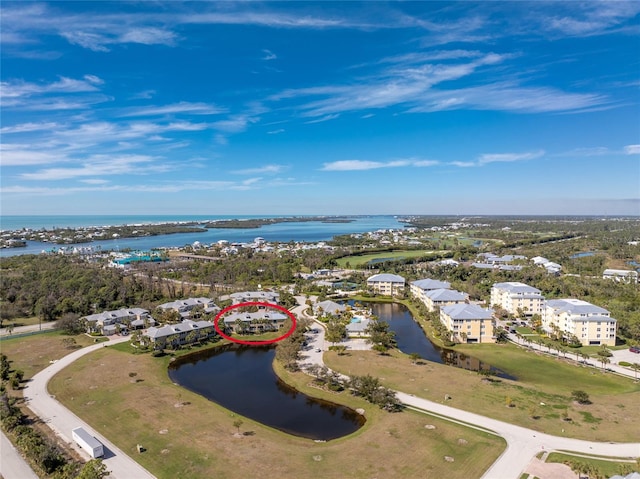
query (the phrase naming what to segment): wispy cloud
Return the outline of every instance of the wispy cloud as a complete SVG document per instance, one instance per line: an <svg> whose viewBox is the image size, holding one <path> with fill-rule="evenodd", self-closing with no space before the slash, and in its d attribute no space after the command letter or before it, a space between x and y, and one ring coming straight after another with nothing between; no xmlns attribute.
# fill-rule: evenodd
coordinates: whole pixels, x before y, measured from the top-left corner
<svg viewBox="0 0 640 479"><path fill-rule="evenodd" d="M628 145L624 147L624 150L627 155L636 155L640 154L640 144L631 144L633 145Z"/></svg>
<svg viewBox="0 0 640 479"><path fill-rule="evenodd" d="M157 162L157 158L143 155L125 155L121 156L103 155L94 155L89 158L81 165L77 167L55 168L49 168L29 173L24 173L18 176L25 180L33 180L50 181L65 180L90 176L92 177L121 175L125 174L130 175L134 174L140 175L163 172L175 168L165 163L161 163Z"/></svg>
<svg viewBox="0 0 640 479"><path fill-rule="evenodd" d="M287 168L285 165L273 164L262 166L260 167L243 169L239 170L235 170L231 172L232 174L247 175L271 174L275 174L283 171Z"/></svg>
<svg viewBox="0 0 640 479"><path fill-rule="evenodd" d="M339 114L329 114L322 117L304 122L307 124L311 124L323 122L332 120L337 118L341 115Z"/></svg>
<svg viewBox="0 0 640 479"><path fill-rule="evenodd" d="M263 49L262 52L264 53L263 60L268 61L277 59L277 55L267 49Z"/></svg>
<svg viewBox="0 0 640 479"><path fill-rule="evenodd" d="M27 97L38 94L90 92L98 91L97 85L104 83L101 79L93 75L85 75L84 79L76 79L65 77L60 77L58 81L49 83L33 83L15 80L0 82L0 97L5 98L16 98Z"/></svg>
<svg viewBox="0 0 640 479"><path fill-rule="evenodd" d="M526 161L542 157L545 153L543 149L535 151L520 153L500 153L484 154L480 155L476 161L453 161L448 164L462 168L479 167L494 163L504 163Z"/></svg>
<svg viewBox="0 0 640 479"><path fill-rule="evenodd" d="M535 159L543 156L545 152L542 150L537 150L539 151L520 153L511 153L489 154L482 154L479 158L478 163L482 165L497 162L512 162Z"/></svg>
<svg viewBox="0 0 640 479"><path fill-rule="evenodd" d="M392 168L412 166L415 167L425 167L437 165L439 162L431 160L416 160L411 159L407 160L393 160L384 162L363 160L341 160L324 164L320 171L357 171L370 170L384 168Z"/></svg>
<svg viewBox="0 0 640 479"><path fill-rule="evenodd" d="M21 146L4 144L2 148L0 156L0 165L5 166L24 166L49 164L62 162L68 159L65 154L42 151L35 151L31 149L27 145Z"/></svg>
<svg viewBox="0 0 640 479"><path fill-rule="evenodd" d="M199 102L181 102L159 106L148 106L131 108L124 111L120 116L125 117L150 116L154 116L178 114L207 115L223 114L226 110L215 105Z"/></svg>
<svg viewBox="0 0 640 479"><path fill-rule="evenodd" d="M272 130L267 132L267 134L273 135L276 134L284 133L285 131L285 129L279 128L281 129Z"/></svg>
<svg viewBox="0 0 640 479"><path fill-rule="evenodd" d="M28 122L9 126L5 126L0 129L0 133L4 134L23 133L41 131L50 131L56 129L61 126L57 123L53 122Z"/></svg>

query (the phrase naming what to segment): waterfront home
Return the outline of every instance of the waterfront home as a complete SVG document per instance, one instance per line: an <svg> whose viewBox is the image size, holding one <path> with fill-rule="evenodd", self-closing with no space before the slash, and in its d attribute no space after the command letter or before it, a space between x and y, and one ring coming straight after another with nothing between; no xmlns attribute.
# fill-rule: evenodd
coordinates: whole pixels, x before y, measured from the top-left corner
<svg viewBox="0 0 640 479"><path fill-rule="evenodd" d="M185 320L177 324L166 325L159 327L150 327L143 335L147 336L154 345L162 345L161 347L172 345L182 345L191 343L215 336L216 332L213 323L209 321L199 321Z"/></svg>
<svg viewBox="0 0 640 479"><path fill-rule="evenodd" d="M446 289L434 289L426 292L424 296L424 303L428 310L429 311L435 311L439 308L449 305L464 303L468 301L468 294L456 290Z"/></svg>
<svg viewBox="0 0 640 479"><path fill-rule="evenodd" d="M146 324L155 324L155 321L150 316L148 310L140 308L124 308L118 310L106 311L99 313L85 316L79 319L85 324L88 332L101 332L106 335L116 334L117 329L115 325L118 324L120 328L126 328L130 327L135 329ZM108 326L113 326L105 329Z"/></svg>
<svg viewBox="0 0 640 479"><path fill-rule="evenodd" d="M198 298L190 298L177 300L159 305L158 308L166 311L169 310L173 310L179 313L182 319L189 319L194 311L199 309L206 313L216 313L221 310L211 299L203 297Z"/></svg>
<svg viewBox="0 0 640 479"><path fill-rule="evenodd" d="M314 313L319 316L324 315L328 315L337 316L346 311L346 305L337 303L330 300L320 302L316 303L313 307Z"/></svg>
<svg viewBox="0 0 640 479"><path fill-rule="evenodd" d="M224 326L227 331L231 331L237 333L260 333L268 331L276 331L282 328L288 316L286 314L272 311L262 310L254 312L236 312L226 315L223 319Z"/></svg>
<svg viewBox="0 0 640 479"><path fill-rule="evenodd" d="M426 278L424 279L417 280L410 283L410 292L413 297L425 303L425 293L432 290L441 289L450 289L450 282L436 280L434 279Z"/></svg>
<svg viewBox="0 0 640 479"><path fill-rule="evenodd" d="M453 340L468 343L495 343L494 328L492 317L492 312L474 304L461 303L442 307L440 310L440 319L443 324L451 334Z"/></svg>
<svg viewBox="0 0 640 479"><path fill-rule="evenodd" d="M636 284L638 283L638 272L633 270L606 269L603 273L603 279L611 279L618 282L624 282Z"/></svg>
<svg viewBox="0 0 640 479"><path fill-rule="evenodd" d="M401 276L393 274L378 274L367 278L367 287L375 293L388 296L393 296L401 294L404 290L405 286L405 279Z"/></svg>
<svg viewBox="0 0 640 479"><path fill-rule="evenodd" d="M493 284L491 291L490 306L502 308L511 314L515 315L521 312L526 316L531 316L535 314L542 315L544 308L544 298L539 289L532 287L520 282L502 282Z"/></svg>
<svg viewBox="0 0 640 479"><path fill-rule="evenodd" d="M240 292L231 294L230 298L233 302L233 304L238 304L246 302L262 302L274 304L279 304L279 293L267 291L247 291L245 292Z"/></svg>
<svg viewBox="0 0 640 479"><path fill-rule="evenodd" d="M560 336L569 341L575 338L583 345L603 345L614 346L616 340L617 320L610 317L610 311L582 300L570 298L568 299L547 300L542 320L542 326L544 330L553 335Z"/></svg>

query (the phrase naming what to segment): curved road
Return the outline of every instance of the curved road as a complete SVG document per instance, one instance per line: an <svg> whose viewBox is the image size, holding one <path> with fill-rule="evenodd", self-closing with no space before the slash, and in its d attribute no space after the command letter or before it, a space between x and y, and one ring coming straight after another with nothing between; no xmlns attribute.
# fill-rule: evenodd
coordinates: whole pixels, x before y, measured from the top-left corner
<svg viewBox="0 0 640 479"><path fill-rule="evenodd" d="M82 427L104 444L105 452L104 463L111 472L110 478L119 479L155 479L155 477L125 453L97 432L51 396L47 390L47 384L53 376L79 358L84 355L111 344L114 344L130 340L129 336L124 336L105 342L83 348L65 356L33 377L27 384L24 390L24 398L29 408L46 423L63 442L68 443L84 457L90 459L89 455L83 450L78 447L72 439L71 430L77 427Z"/></svg>
<svg viewBox="0 0 640 479"><path fill-rule="evenodd" d="M485 473L482 479L496 479L519 478L521 473L526 468L533 456L542 450L564 450L597 455L623 457L640 457L640 443L600 443L553 436L413 396L397 391L398 398L408 406L429 414L433 414L454 422L460 422L490 431L504 438L507 443L507 448L494 464ZM31 410L47 423L62 440L73 445L85 458L89 455L75 446L71 438L71 429L81 426L98 438L105 445L106 451L104 460L114 479L154 479L154 476L110 442L100 435L47 393L47 384L51 377L80 357L107 345L127 341L129 337L121 337L106 343L100 343L71 353L34 376L25 389L24 396ZM321 352L315 351L324 349L324 326L321 326L318 333L310 336L311 349L305 353L307 361L303 366L314 364L324 365ZM295 314L305 316L304 311L307 307L303 296L296 296L299 305L292 309Z"/></svg>
<svg viewBox="0 0 640 479"><path fill-rule="evenodd" d="M507 441L507 447L503 453L485 473L481 479L518 479L533 457L540 451L564 450L587 454L617 457L640 457L640 443L605 443L580 440L549 435L533 430L448 406L401 392L396 390L398 398L406 405L425 413L435 415L443 419L486 430L502 437ZM310 351L305 351L304 367L314 363L323 366L322 353L317 353L315 349L323 349L325 330L323 326L318 328L319 332L309 336ZM297 314L302 314L307 305L300 305L292 310Z"/></svg>

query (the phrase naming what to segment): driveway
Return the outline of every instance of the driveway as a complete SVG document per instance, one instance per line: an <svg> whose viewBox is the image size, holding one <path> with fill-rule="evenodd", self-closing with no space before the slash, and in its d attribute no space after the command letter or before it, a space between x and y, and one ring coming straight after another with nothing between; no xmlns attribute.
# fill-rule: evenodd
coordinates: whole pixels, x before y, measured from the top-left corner
<svg viewBox="0 0 640 479"><path fill-rule="evenodd" d="M77 359L100 348L129 340L129 337L117 337L106 343L101 343L78 350L60 359L34 376L27 384L23 392L25 400L29 408L47 424L62 441L69 444L84 458L90 459L89 455L72 441L71 430L77 427L82 427L104 444L105 452L104 463L111 472L110 478L121 479L155 479L155 477L125 453L92 428L51 396L47 390L47 384L52 377Z"/></svg>

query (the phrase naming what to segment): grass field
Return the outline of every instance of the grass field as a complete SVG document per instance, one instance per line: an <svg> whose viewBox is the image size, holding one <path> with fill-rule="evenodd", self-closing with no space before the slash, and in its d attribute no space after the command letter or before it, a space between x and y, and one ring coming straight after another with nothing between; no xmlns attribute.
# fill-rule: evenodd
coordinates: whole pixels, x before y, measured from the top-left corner
<svg viewBox="0 0 640 479"><path fill-rule="evenodd" d="M171 383L166 370L169 358L153 358L149 355L132 355L108 347L81 358L52 379L49 390L68 407L141 463L160 479L177 477L202 478L238 478L255 477L259 469L261 478L323 478L421 477L474 478L481 475L505 448L501 438L413 412L389 414L345 392L338 394L325 392L308 386L310 378L304 374L279 371L288 383L307 393L366 410L367 423L353 435L324 443L298 438L263 426L244 417L241 431L250 433L237 438L233 424L237 416L198 395ZM141 455L135 451L136 443L148 449ZM456 462L446 462L443 456L452 456ZM424 427L429 424L436 425L435 431ZM135 371L137 383L128 375Z"/></svg>
<svg viewBox="0 0 640 479"><path fill-rule="evenodd" d="M518 377L518 381L503 380L490 382L481 378L477 373L426 361L423 365L412 364L409 357L395 350L387 357L371 351L354 351L342 357L331 351L325 354L325 364L345 374L370 375L379 377L386 386L442 403L445 394L452 397L448 405L555 435L600 441L635 441L640 427L640 416L637 412L637 405L640 400L640 385L630 380L599 372L593 369L576 366L566 361L552 359L508 345L459 348L459 352L465 352ZM593 405L575 405L570 397L573 388L588 391ZM565 412L572 421L562 420ZM506 407L509 399L516 407Z"/></svg>
<svg viewBox="0 0 640 479"><path fill-rule="evenodd" d="M595 459L554 452L547 457L546 462L551 463L564 463L567 461L577 462L591 465L599 470L603 477L610 477L621 473L623 468L632 468L631 470L637 470L637 464L634 462L623 462Z"/></svg>
<svg viewBox="0 0 640 479"><path fill-rule="evenodd" d="M353 268L357 268L362 266L373 260L378 260L385 259L394 260L426 256L430 254L437 253L436 251L426 250L398 250L400 251L385 252L360 255L354 255L341 258L336 260L338 267L343 268L347 267L347 263L349 263L349 267Z"/></svg>
<svg viewBox="0 0 640 479"><path fill-rule="evenodd" d="M59 359L77 349L94 343L94 339L84 335L69 336L58 331L52 331L50 332L28 336L3 339L0 342L0 351L7 356L12 363L11 365L12 369L20 369L24 371L24 379L28 379L41 370L50 365L50 361ZM73 338L76 342L76 348L68 348L62 341L66 338Z"/></svg>

